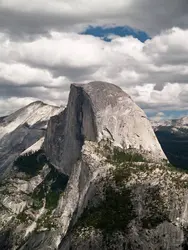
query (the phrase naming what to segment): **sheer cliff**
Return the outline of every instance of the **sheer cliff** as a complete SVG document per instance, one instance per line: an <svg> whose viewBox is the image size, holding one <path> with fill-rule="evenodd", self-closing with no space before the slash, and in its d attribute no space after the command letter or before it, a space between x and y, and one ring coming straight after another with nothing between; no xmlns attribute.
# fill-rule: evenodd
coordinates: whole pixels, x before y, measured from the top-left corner
<svg viewBox="0 0 188 250"><path fill-rule="evenodd" d="M115 145L127 149L131 147L140 150L145 151L151 156L159 159L166 158L156 138L149 121L144 113L133 101L128 95L115 85L103 82L94 82L84 85L80 85L72 84L67 108L64 113L57 117L53 117L48 126L46 139L45 142L45 150L51 161L60 171L70 174L72 166L81 155L81 148L85 141L93 141L98 142L102 139L108 139L113 141Z"/></svg>
<svg viewBox="0 0 188 250"><path fill-rule="evenodd" d="M72 84L67 107L64 111L52 117L49 121L43 145L40 149L35 144L36 152L21 154L14 163L14 171L11 176L3 180L0 190L1 196L0 203L2 207L0 215L1 221L0 245L5 249L33 250L78 250L84 249L88 250L111 249L123 250L128 249L139 249L143 250L156 249L183 250L187 249L188 225L188 174L172 167L166 158L147 118L143 111L138 107L128 95L115 85L103 82L93 82L88 84Z"/></svg>

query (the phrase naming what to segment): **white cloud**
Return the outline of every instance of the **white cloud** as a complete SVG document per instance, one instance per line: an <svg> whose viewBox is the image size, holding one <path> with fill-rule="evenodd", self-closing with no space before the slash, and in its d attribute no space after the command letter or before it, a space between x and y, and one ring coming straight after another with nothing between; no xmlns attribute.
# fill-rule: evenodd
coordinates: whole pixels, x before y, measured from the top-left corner
<svg viewBox="0 0 188 250"><path fill-rule="evenodd" d="M36 99L34 98L22 98L12 97L7 99L6 100L6 101L2 99L0 99L0 116L5 116L24 106L34 101L36 101Z"/></svg>
<svg viewBox="0 0 188 250"><path fill-rule="evenodd" d="M188 90L188 71L187 50L188 30L183 30L179 28L173 28L154 37L149 41L142 43L137 39L130 36L126 37L113 37L112 42L106 42L98 38L87 35L81 35L74 33L51 32L48 37L39 37L33 41L17 41L10 40L8 36L3 33L0 34L0 91L5 101L11 98L20 98L23 102L23 97L30 98L36 98L59 104L61 103L65 104L68 96L69 88L71 82L86 82L96 80L100 80L112 82L120 86L130 94L137 103L147 110L188 109L188 103L186 97ZM5 109L5 106L0 106L0 110ZM14 99L10 102L14 106Z"/></svg>
<svg viewBox="0 0 188 250"><path fill-rule="evenodd" d="M183 30L179 28L173 28L167 31L166 31L159 35L154 37L151 41L149 39L146 43L145 49L145 53L150 55L149 56L154 60L156 64L160 66L162 64L169 64L174 65L172 64L178 65L184 63L188 63L188 59L186 55L187 52L188 54L188 44L185 42L187 38L188 34L188 30Z"/></svg>
<svg viewBox="0 0 188 250"><path fill-rule="evenodd" d="M33 84L37 83L38 84L51 84L53 79L51 75L47 70L43 70L29 67L29 66L22 64L18 63L10 64L1 63L0 61L0 78L2 82L4 80L10 82L17 85L33 83Z"/></svg>
<svg viewBox="0 0 188 250"><path fill-rule="evenodd" d="M32 42L13 42L5 40L3 45L0 49L1 57L8 62L19 61L30 63L37 65L48 67L57 67L65 65L71 67L78 67L97 66L101 63L101 51L104 44L100 39L90 36L83 36L73 33L62 33L52 32L50 38L42 37Z"/></svg>

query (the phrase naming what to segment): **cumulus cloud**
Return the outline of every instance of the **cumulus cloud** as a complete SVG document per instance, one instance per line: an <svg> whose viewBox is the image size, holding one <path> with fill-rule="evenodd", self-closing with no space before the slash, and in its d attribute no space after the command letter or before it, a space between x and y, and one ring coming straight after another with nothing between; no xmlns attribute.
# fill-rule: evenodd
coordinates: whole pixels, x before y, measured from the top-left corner
<svg viewBox="0 0 188 250"><path fill-rule="evenodd" d="M186 41L188 38L188 30L183 30L179 28L172 28L157 35L143 43L136 39L130 36L126 37L112 37L112 42L107 42L99 38L88 35L83 35L72 32L49 32L48 36L40 36L33 40L12 40L6 33L0 32L0 91L2 98L0 104L0 113L2 114L24 104L27 104L31 97L32 100L38 99L55 104L66 104L70 83L75 82L85 83L90 81L99 80L111 82L118 85L128 92L137 103L147 111L153 110L157 111L173 109L179 110L188 109L188 103L186 97L188 90L188 64L187 57L188 47ZM4 7L10 10L13 6L13 2L9 1L10 5L4 2ZM34 11L39 6L29 5L33 8L26 10L29 12Z"/></svg>

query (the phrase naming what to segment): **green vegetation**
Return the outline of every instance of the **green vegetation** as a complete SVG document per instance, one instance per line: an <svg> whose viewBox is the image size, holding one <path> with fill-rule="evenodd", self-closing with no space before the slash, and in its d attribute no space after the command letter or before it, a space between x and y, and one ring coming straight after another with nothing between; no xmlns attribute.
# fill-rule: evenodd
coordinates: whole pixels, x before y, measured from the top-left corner
<svg viewBox="0 0 188 250"><path fill-rule="evenodd" d="M33 203L33 209L37 210L41 208L45 201L45 207L47 211L37 222L37 231L41 228L46 228L49 230L55 226L53 220L52 211L57 207L59 199L65 188L67 184L68 180L68 176L58 172L52 165L48 165L51 169L50 171L44 180L35 190L32 195Z"/></svg>
<svg viewBox="0 0 188 250"><path fill-rule="evenodd" d="M46 229L50 230L55 227L55 224L52 217L51 216L51 211L48 211L47 213L41 216L37 222L37 225L36 232L38 231L42 228L48 228Z"/></svg>
<svg viewBox="0 0 188 250"><path fill-rule="evenodd" d="M122 150L118 148L114 148L112 155L110 155L108 156L108 160L115 162L113 163L117 163L119 164L125 162L146 162L146 161L142 155L138 153L129 151L130 150L124 151L122 151Z"/></svg>
<svg viewBox="0 0 188 250"><path fill-rule="evenodd" d="M131 200L131 191L125 187L120 190L116 191L113 187L109 186L105 188L105 199L101 201L99 205L96 207L92 207L88 209L85 210L79 222L79 226L84 227L94 227L94 228L102 230L104 234L110 234L119 230L126 231L129 223L135 216Z"/></svg>
<svg viewBox="0 0 188 250"><path fill-rule="evenodd" d="M121 165L117 165L115 169L113 170L111 170L112 175L114 180L116 184L123 182L128 181L131 175L131 169L129 165L125 163L126 164Z"/></svg>
<svg viewBox="0 0 188 250"><path fill-rule="evenodd" d="M144 172L148 173L155 170L155 166L149 165L142 155L139 154L132 151L127 151L125 152L121 151L117 148L115 148L112 154L108 158L108 162L109 162L116 167L110 170L108 178L105 181L106 185L103 190L104 198L100 200L97 206L89 205L82 215L76 227L79 233L79 228L92 228L101 230L103 232L104 240L112 238L111 235L119 231L124 232L128 230L131 221L137 217L133 204L132 193L133 187L128 186L127 183L132 175L139 176L138 172ZM144 207L146 211L141 221L143 228L154 228L164 221L169 221L169 212L160 193L160 189L158 186L152 187L149 186L146 191L145 200L143 201ZM159 168L163 168L163 164L158 166Z"/></svg>
<svg viewBox="0 0 188 250"><path fill-rule="evenodd" d="M145 212L146 210L146 214L145 217L141 220L143 227L149 229L157 227L160 224L165 221L170 221L169 218L169 212L160 193L160 188L157 186L153 186L155 187L151 187L146 191L146 195L144 203L146 207Z"/></svg>
<svg viewBox="0 0 188 250"><path fill-rule="evenodd" d="M51 170L50 171L44 180L35 190L32 195L33 203L33 205L32 205L34 209L40 209L43 205L45 199L46 201L46 208L52 210L56 207L59 199L60 194L63 192L67 184L68 180L68 176L58 172L51 164L49 164L42 150L40 150L34 153L30 153L19 157L15 160L14 165L17 166L18 170L25 173L29 176L32 177L37 175L39 171L43 168L44 164L47 163Z"/></svg>
<svg viewBox="0 0 188 250"><path fill-rule="evenodd" d="M17 218L20 222L25 223L27 221L28 217L27 213L26 215L25 212L24 211L20 213L17 215Z"/></svg>
<svg viewBox="0 0 188 250"><path fill-rule="evenodd" d="M47 161L45 156L42 150L40 150L38 151L33 153L29 153L25 155L21 156L20 156L14 161L14 165L18 168L18 171L23 172L32 177L38 174L38 172L42 169L44 165Z"/></svg>
<svg viewBox="0 0 188 250"><path fill-rule="evenodd" d="M183 174L188 174L188 170L186 169L176 167L169 163L167 164L166 165L167 169L171 172L171 179L176 188L186 188L187 190L188 186L188 183L186 179L182 178L185 175Z"/></svg>
<svg viewBox="0 0 188 250"><path fill-rule="evenodd" d="M33 203L32 205L33 209L37 209L35 210L42 208L43 204L43 200L44 200L46 191L44 186L42 184L38 186L35 190L32 195Z"/></svg>
<svg viewBox="0 0 188 250"><path fill-rule="evenodd" d="M52 210L57 206L59 199L60 196L63 192L66 187L68 180L68 176L62 173L60 173L52 166L51 165L51 170L49 174L47 176L45 180L45 186L47 186L48 184L48 191L46 197L46 208ZM49 182L50 184L51 182L50 187L49 189L49 184Z"/></svg>
<svg viewBox="0 0 188 250"><path fill-rule="evenodd" d="M188 175L188 169L180 168L175 166L170 163L166 163L168 164L166 165L170 171L172 171L182 173L187 173Z"/></svg>
<svg viewBox="0 0 188 250"><path fill-rule="evenodd" d="M50 166L51 170L42 183L38 186L34 192L33 191L32 197L34 201L33 203L33 207L34 209L38 209L42 207L43 205L43 201L45 198L46 202L45 209L53 210L57 206L59 199L60 196L63 192L67 184L68 180L68 176L58 172L51 164Z"/></svg>
<svg viewBox="0 0 188 250"><path fill-rule="evenodd" d="M111 164L115 166L115 169L111 171L112 176L116 183L116 184L122 182L127 182L133 173L136 174L136 172L142 171L142 172L150 170L146 160L141 154L129 150L125 151L125 152L118 148L114 148L113 152L114 153L109 156L108 157L107 161L111 163ZM140 164L135 164L139 162Z"/></svg>
<svg viewBox="0 0 188 250"><path fill-rule="evenodd" d="M100 229L103 233L104 237L106 237L118 231L124 231L128 230L128 226L132 219L137 215L135 214L131 199L131 189L127 187L124 182L127 181L131 174L131 168L132 164L127 162L134 160L136 161L144 161L143 157L138 154L134 154L126 153L114 148L114 154L107 160L116 166L116 168L111 170L109 174L112 178L110 182L108 181L104 187L104 199L101 200L97 206L92 206L86 209L82 215L78 223L77 227L86 228L92 227L96 229Z"/></svg>
<svg viewBox="0 0 188 250"><path fill-rule="evenodd" d="M56 208L58 204L60 193L61 192L53 191L49 191L46 196L46 203L45 208L50 209L48 210L52 210Z"/></svg>
<svg viewBox="0 0 188 250"><path fill-rule="evenodd" d="M157 227L157 226L165 221L169 221L169 219L168 215L163 212L161 213L153 214L149 216L142 219L142 224L144 229L145 228L149 229Z"/></svg>
<svg viewBox="0 0 188 250"><path fill-rule="evenodd" d="M67 184L68 180L68 176L58 172L47 160L43 151L39 149L39 151L22 156L18 157L14 163L20 172L24 172L30 178L37 175L46 163L50 169L50 171L40 185L39 184L31 195L32 201L33 199L32 208L35 210L42 208L44 204L47 211L42 217L42 218L37 221L37 228L44 227L51 229L53 226L52 211L57 207L60 196L63 192ZM28 217L24 211L17 216L17 219L23 222L27 221Z"/></svg>

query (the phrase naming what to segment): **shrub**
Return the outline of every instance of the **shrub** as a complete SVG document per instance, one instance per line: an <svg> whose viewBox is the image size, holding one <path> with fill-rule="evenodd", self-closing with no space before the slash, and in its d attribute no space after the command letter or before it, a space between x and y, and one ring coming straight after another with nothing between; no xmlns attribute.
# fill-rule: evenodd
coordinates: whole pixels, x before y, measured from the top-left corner
<svg viewBox="0 0 188 250"><path fill-rule="evenodd" d="M131 162L146 162L146 161L142 155L138 153L129 151L123 151L118 148L114 148L113 155L110 157L112 161L117 162L115 163Z"/></svg>
<svg viewBox="0 0 188 250"><path fill-rule="evenodd" d="M48 191L50 192L46 195L46 203L45 208L51 210L55 209L57 206L59 200L60 192L56 191L57 192L53 191L55 192L52 191Z"/></svg>
<svg viewBox="0 0 188 250"><path fill-rule="evenodd" d="M133 206L131 200L131 191L127 188L125 187L120 190L115 190L113 187L109 186L105 188L105 199L101 201L99 205L96 207L87 208L82 215L79 221L78 225L84 227L94 227L94 228L102 230L104 234L110 234L119 230L121 230L126 231L128 227L129 222L135 217L135 212L134 214Z"/></svg>
<svg viewBox="0 0 188 250"><path fill-rule="evenodd" d="M23 172L32 177L36 175L42 169L44 165L47 161L42 150L40 150L38 151L33 153L29 153L25 155L21 156L20 156L14 161L14 165L17 167L20 172Z"/></svg>
<svg viewBox="0 0 188 250"><path fill-rule="evenodd" d="M169 212L160 194L160 188L157 186L153 186L155 187L150 187L146 192L145 205L147 210L146 213L145 217L141 219L143 227L143 228L147 228L149 229L157 227L160 224L165 221L169 221Z"/></svg>
<svg viewBox="0 0 188 250"><path fill-rule="evenodd" d="M51 170L50 171L44 180L36 189L33 193L32 196L33 200L33 207L34 209L38 209L42 207L43 205L43 199L46 199L46 203L45 208L52 210L57 206L59 199L60 195L64 190L67 184L68 180L68 176L62 173L59 173L51 164L50 166Z"/></svg>

